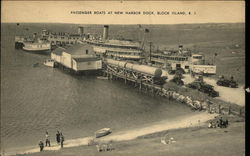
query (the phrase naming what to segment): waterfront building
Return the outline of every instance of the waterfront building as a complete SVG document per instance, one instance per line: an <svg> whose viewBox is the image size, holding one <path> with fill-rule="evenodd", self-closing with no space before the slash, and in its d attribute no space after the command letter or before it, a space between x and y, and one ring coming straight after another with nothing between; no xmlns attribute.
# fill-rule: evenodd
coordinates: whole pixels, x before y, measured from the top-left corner
<svg viewBox="0 0 250 156"><path fill-rule="evenodd" d="M96 70L102 69L102 61L94 55L93 47L85 43L86 44L77 44L64 48L60 47L51 52L51 59L52 59L57 63L69 69L73 70L77 72L83 71Z"/></svg>

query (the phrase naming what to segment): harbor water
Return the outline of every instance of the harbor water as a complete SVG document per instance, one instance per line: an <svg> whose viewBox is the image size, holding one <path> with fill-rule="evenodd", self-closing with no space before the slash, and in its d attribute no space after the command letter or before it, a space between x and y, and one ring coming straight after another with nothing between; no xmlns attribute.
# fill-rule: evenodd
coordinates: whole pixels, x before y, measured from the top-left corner
<svg viewBox="0 0 250 156"><path fill-rule="evenodd" d="M49 54L36 54L14 49L14 37L16 33L16 25L2 25L1 48L1 152L6 152L25 147L37 145L40 140L45 140L45 132L48 131L51 138L51 142L55 142L55 135L57 130L62 131L66 139L64 140L90 136L93 136L95 131L102 128L107 127L111 128L114 133L121 130L130 129L154 122L168 119L187 115L193 113L190 108L182 104L159 97L154 97L144 93L140 93L138 89L130 85L125 85L124 82L104 80L98 79L94 76L80 76L72 75L59 69L47 67L43 65L44 60L50 58Z"/></svg>

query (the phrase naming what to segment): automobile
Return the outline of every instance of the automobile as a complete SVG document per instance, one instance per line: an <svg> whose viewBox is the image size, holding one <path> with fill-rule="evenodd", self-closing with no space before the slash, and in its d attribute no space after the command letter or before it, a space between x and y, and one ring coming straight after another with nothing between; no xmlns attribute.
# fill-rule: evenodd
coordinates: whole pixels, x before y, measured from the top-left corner
<svg viewBox="0 0 250 156"><path fill-rule="evenodd" d="M167 82L165 81L169 78L167 76L163 76L161 77L155 77L153 78L154 82L154 84L159 85L163 85Z"/></svg>
<svg viewBox="0 0 250 156"><path fill-rule="evenodd" d="M233 88L238 88L238 84L235 80L231 79L232 80L224 79L220 79L215 83L219 86L221 86Z"/></svg>
<svg viewBox="0 0 250 156"><path fill-rule="evenodd" d="M212 97L217 97L219 96L219 92L215 91L213 86L205 83L206 82L200 81L195 80L194 82L193 80L193 82L186 85L188 87L194 89L196 89L202 92L207 94Z"/></svg>

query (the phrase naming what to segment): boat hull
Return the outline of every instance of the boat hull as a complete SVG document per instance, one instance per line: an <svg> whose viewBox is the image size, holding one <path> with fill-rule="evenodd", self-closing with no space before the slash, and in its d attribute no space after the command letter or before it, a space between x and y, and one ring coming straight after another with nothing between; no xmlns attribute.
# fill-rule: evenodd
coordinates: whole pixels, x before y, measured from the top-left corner
<svg viewBox="0 0 250 156"><path fill-rule="evenodd" d="M51 50L51 46L50 43L45 43L41 42L43 43L37 42L32 43L26 42L23 43L24 45L22 49L25 51L34 52L46 52Z"/></svg>
<svg viewBox="0 0 250 156"><path fill-rule="evenodd" d="M34 52L47 52L51 50L46 48L47 49L35 49L27 48L23 47L24 52L25 51Z"/></svg>

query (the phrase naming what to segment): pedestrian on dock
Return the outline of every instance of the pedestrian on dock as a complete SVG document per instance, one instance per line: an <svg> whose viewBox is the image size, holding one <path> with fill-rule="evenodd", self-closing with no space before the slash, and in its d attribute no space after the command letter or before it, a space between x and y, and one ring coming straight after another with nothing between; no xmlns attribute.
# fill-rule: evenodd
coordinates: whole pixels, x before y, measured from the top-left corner
<svg viewBox="0 0 250 156"><path fill-rule="evenodd" d="M45 145L47 148L47 144L50 148L50 140L48 132L46 130L46 134L45 136L46 138Z"/></svg>
<svg viewBox="0 0 250 156"><path fill-rule="evenodd" d="M61 132L60 135L61 148L63 148L64 138L63 134Z"/></svg>
<svg viewBox="0 0 250 156"><path fill-rule="evenodd" d="M58 146L60 143L60 133L61 132L57 131L56 135L56 139Z"/></svg>
<svg viewBox="0 0 250 156"><path fill-rule="evenodd" d="M40 140L39 144L38 144L40 148L40 152L43 151L44 145L44 143Z"/></svg>

